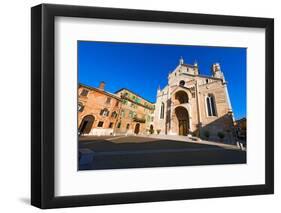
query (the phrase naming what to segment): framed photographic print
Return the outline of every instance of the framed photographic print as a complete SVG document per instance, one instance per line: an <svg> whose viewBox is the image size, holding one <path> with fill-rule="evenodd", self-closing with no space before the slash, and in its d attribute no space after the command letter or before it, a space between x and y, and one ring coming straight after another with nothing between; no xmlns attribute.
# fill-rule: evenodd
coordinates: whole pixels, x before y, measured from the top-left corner
<svg viewBox="0 0 281 213"><path fill-rule="evenodd" d="M31 8L32 65L31 69L32 109L31 204L40 208L52 208L97 205L146 202L266 194L274 192L274 20L269 18L261 18L122 9L44 4Z"/></svg>

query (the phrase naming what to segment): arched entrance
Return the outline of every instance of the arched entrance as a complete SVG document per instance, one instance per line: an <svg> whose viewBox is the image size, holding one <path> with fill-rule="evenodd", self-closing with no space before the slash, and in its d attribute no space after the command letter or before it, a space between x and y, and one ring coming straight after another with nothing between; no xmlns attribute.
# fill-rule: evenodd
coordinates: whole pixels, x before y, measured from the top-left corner
<svg viewBox="0 0 281 213"><path fill-rule="evenodd" d="M184 136L188 135L189 127L189 115L187 110L183 107L177 107L175 110L176 118L177 116L178 126L178 134L180 135L184 135Z"/></svg>
<svg viewBox="0 0 281 213"><path fill-rule="evenodd" d="M93 124L94 120L95 120L94 116L90 115L86 115L88 116L85 116L80 124L78 134L79 132L79 135L83 134L87 134L91 131Z"/></svg>
<svg viewBox="0 0 281 213"><path fill-rule="evenodd" d="M134 133L137 134L139 133L140 129L140 124L138 122L135 126Z"/></svg>

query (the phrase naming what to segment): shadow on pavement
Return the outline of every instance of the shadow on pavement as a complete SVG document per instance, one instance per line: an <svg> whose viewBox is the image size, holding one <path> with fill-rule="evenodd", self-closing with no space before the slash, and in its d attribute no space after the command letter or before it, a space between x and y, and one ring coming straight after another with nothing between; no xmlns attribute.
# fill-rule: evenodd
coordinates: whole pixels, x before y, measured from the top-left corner
<svg viewBox="0 0 281 213"><path fill-rule="evenodd" d="M238 150L227 150L216 146L201 144L182 142L167 140L157 140L153 139L149 142L135 142L115 143L101 138L95 141L79 142L79 170L113 169L130 168L164 167L175 166L207 165L230 164L237 164L246 163L246 152Z"/></svg>

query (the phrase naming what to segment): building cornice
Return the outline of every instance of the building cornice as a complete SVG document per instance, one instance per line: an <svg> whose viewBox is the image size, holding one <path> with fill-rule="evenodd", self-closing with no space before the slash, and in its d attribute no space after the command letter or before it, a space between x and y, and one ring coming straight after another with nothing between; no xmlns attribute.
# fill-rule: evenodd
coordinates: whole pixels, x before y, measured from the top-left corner
<svg viewBox="0 0 281 213"><path fill-rule="evenodd" d="M132 93L137 96L141 98L145 101L153 105L156 103L154 103L150 101L149 101L140 95L136 93L129 89L125 88L122 88L118 90L115 92L115 94L123 90L125 90L131 93Z"/></svg>
<svg viewBox="0 0 281 213"><path fill-rule="evenodd" d="M114 98L120 101L122 100L120 97L115 94L110 93L106 91L102 90L98 88L93 87L80 83L79 82L79 86L87 88L87 89L95 91L106 95Z"/></svg>
<svg viewBox="0 0 281 213"><path fill-rule="evenodd" d="M207 79L211 79L223 81L223 79L211 76L199 74L197 75L186 73L181 73L178 75L185 75L193 77L197 77Z"/></svg>

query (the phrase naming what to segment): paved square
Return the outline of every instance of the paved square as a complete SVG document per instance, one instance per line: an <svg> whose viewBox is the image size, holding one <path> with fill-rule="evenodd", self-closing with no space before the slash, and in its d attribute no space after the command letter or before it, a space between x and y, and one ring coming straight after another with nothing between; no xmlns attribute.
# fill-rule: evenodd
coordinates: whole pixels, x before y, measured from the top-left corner
<svg viewBox="0 0 281 213"><path fill-rule="evenodd" d="M193 142L188 142L157 138L134 136L89 136L79 138L79 170L106 169L135 168L156 167L179 166L204 165L225 164L231 164L246 163L246 152L236 149L229 149L214 145L210 145Z"/></svg>

